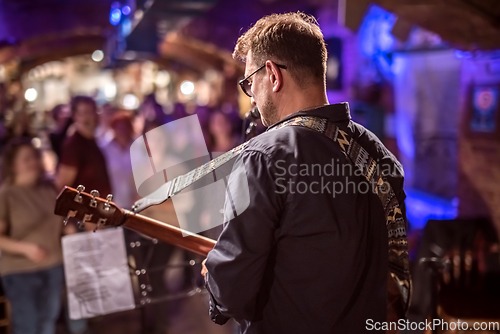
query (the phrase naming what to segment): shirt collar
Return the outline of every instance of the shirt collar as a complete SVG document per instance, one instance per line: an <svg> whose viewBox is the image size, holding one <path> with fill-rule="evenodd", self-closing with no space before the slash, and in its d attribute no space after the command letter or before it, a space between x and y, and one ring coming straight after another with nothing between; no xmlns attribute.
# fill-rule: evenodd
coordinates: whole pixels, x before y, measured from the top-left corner
<svg viewBox="0 0 500 334"><path fill-rule="evenodd" d="M349 121L351 119L349 105L346 101L341 103L331 104L316 108L303 111L299 111L290 115L269 127L267 130L269 130L275 127L281 123L298 116L314 116L327 119L333 122Z"/></svg>

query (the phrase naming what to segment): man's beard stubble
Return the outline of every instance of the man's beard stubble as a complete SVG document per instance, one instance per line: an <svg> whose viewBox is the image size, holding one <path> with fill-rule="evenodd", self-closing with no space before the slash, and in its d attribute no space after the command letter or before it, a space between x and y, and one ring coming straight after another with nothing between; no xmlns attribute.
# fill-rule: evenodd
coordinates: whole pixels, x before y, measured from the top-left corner
<svg viewBox="0 0 500 334"><path fill-rule="evenodd" d="M278 122L279 120L278 113L278 109L274 102L269 98L264 102L264 103L261 109L258 110L260 110L262 122L264 126L268 127Z"/></svg>

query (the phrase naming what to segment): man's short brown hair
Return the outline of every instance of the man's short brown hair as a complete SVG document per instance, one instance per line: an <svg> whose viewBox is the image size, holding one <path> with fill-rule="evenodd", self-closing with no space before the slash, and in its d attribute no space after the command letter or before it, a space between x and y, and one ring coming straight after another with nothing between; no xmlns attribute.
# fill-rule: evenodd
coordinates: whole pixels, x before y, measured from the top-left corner
<svg viewBox="0 0 500 334"><path fill-rule="evenodd" d="M261 66L267 59L286 66L292 77L301 86L308 83L325 84L327 52L322 33L315 18L300 12L295 13L275 14L264 17L258 21L244 34L238 40L232 57L246 62L248 51L252 51L254 61Z"/></svg>

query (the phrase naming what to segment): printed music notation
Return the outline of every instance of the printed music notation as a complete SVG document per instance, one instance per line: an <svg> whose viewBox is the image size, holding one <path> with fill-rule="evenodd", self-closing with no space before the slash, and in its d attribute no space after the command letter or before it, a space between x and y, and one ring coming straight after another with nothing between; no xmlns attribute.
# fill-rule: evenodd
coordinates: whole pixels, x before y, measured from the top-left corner
<svg viewBox="0 0 500 334"><path fill-rule="evenodd" d="M76 319L87 318L134 308L135 306L130 275L127 260L124 237L122 228L97 231L97 233L85 232L63 237L62 242L70 319Z"/></svg>

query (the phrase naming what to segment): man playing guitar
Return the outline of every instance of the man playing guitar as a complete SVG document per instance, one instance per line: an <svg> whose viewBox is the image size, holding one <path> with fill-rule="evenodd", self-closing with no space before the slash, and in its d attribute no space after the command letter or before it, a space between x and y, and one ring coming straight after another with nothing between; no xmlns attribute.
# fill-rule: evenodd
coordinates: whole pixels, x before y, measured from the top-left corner
<svg viewBox="0 0 500 334"><path fill-rule="evenodd" d="M214 322L222 324L232 317L239 322L243 333L316 333L366 333L366 321L383 322L388 320L388 309L403 318L409 294L409 277L407 269L406 218L404 205L403 172L400 164L374 134L350 120L348 103L329 104L326 95L325 78L327 54L322 33L315 19L302 13L289 13L264 17L238 39L233 56L246 63L245 78L239 84L260 112L263 124L269 127L266 132L250 140L237 159L245 168L250 194L250 203L246 210L228 221L213 250L209 253L202 270L210 296L210 314ZM394 281L401 283L402 297L388 300L388 290L395 286ZM399 277L390 270L402 263ZM383 173L374 169L387 166L390 172ZM394 231L388 230L394 222L398 227ZM228 187L236 180L230 176ZM332 172L323 167L332 165Z"/></svg>
<svg viewBox="0 0 500 334"><path fill-rule="evenodd" d="M314 17L299 13L265 16L239 38L233 56L246 62L246 76L239 85L259 110L267 131L190 172L168 181L161 190L166 195L159 199L143 198L135 203L132 211L119 209L112 201L111 194L104 201L96 191L85 193L83 185L77 188L65 187L58 198L55 210L57 214L95 224L113 226L121 225L207 257L202 270L210 298L210 314L213 321L222 325L231 317L241 325L242 333L302 334L361 333L371 332L375 323L393 322L405 317L411 291L409 271L403 184L404 174L401 165L374 134L351 120L348 103L329 104L326 95L325 78L327 54L322 33ZM138 214L144 208L167 200L236 156L236 168L245 172L230 174L224 210L224 228L217 242L204 237ZM249 193L239 197L240 181L241 174L246 178Z"/></svg>

